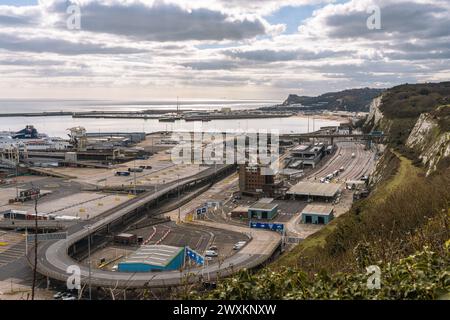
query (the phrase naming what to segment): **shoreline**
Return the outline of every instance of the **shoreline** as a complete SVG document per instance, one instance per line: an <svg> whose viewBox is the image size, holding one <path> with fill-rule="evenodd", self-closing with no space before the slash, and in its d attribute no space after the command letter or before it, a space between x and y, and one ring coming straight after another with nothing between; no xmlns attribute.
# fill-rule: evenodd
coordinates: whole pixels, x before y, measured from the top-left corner
<svg viewBox="0 0 450 320"><path fill-rule="evenodd" d="M347 121L351 119L351 116L349 115L343 115L341 116L337 115L333 115L315 114L309 115L295 114L297 115L293 115L292 118L300 118L304 119L309 117L312 118L312 117L317 120L317 119L321 120L330 121L338 121L347 120Z"/></svg>

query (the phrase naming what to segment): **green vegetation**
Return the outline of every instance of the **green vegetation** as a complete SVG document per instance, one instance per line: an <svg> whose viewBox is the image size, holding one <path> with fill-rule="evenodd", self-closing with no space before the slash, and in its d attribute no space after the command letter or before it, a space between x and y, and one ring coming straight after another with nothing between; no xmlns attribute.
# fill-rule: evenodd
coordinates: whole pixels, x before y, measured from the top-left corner
<svg viewBox="0 0 450 320"><path fill-rule="evenodd" d="M389 134L388 146L373 175L376 184L369 197L354 203L350 210L282 256L278 260L261 270L253 272L243 271L231 278L221 281L215 290L206 293L190 292L188 297L218 299L425 299L450 298L450 187L450 157L442 159L434 173L426 177L425 170L418 162L416 151L408 149L405 145L406 140L421 113L430 113L439 122L439 131L446 132L450 130L449 122L450 82L437 84L409 85L398 86L385 92L381 109L385 117L382 121L381 128L365 128L370 130L381 129ZM382 270L381 290L369 290L366 285L367 281L366 266L378 265Z"/></svg>
<svg viewBox="0 0 450 320"><path fill-rule="evenodd" d="M377 188L370 197L354 204L350 211L337 219L331 224L307 239L272 265L273 270L284 266L299 267L306 271L313 273L323 268L333 272L344 271L359 271L362 267L358 261L361 247L371 247L367 263L373 263L377 261L391 262L414 252L424 246L428 246L439 253L442 244L450 238L449 217L446 210L450 201L450 192L447 188L450 184L450 173L448 169L441 174L426 178L421 169L412 165L411 161L400 155L395 162L392 158L386 159L384 163L395 167L396 174L378 184ZM388 152L391 158L397 155ZM386 167L386 173L390 170Z"/></svg>
<svg viewBox="0 0 450 320"><path fill-rule="evenodd" d="M450 266L448 241L450 237L450 192L447 187L450 183L450 173L448 169L441 174L426 178L422 169L414 166L410 160L396 153L387 151L381 165L386 176L369 198L355 203L351 210L308 238L268 267L256 272L243 271L231 278L219 283L217 289L205 294L190 292L187 297L192 298L227 299L433 299L441 297L450 291ZM370 265L379 265L382 272L382 290L369 290L366 285L368 276L365 268Z"/></svg>
<svg viewBox="0 0 450 320"><path fill-rule="evenodd" d="M435 110L437 106L446 104L450 102L450 82L443 82L439 83L435 83L410 85L407 84L394 87L386 92L383 97L381 110L384 116L390 119L398 120L412 118L417 119L421 113L427 113Z"/></svg>
<svg viewBox="0 0 450 320"><path fill-rule="evenodd" d="M367 286L369 274L365 272L359 273L338 273L330 275L323 271L310 277L303 272L292 268L284 268L276 273L268 270L254 274L247 271L242 271L232 278L221 282L216 290L210 292L206 295L207 299L245 300L250 299L347 299L436 299L441 297L450 290L450 253L447 245L444 257L431 251L427 248L395 263L389 263L381 265L380 282L380 289L371 289ZM198 299L206 297L195 292L190 292L185 298Z"/></svg>

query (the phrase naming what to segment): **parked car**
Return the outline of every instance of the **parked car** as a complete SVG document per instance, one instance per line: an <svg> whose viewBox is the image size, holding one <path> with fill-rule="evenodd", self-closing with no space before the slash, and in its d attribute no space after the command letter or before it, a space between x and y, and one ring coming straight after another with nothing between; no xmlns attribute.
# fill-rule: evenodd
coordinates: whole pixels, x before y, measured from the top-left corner
<svg viewBox="0 0 450 320"><path fill-rule="evenodd" d="M205 257L217 257L218 255L218 253L216 251L212 250L206 250L205 253Z"/></svg>
<svg viewBox="0 0 450 320"><path fill-rule="evenodd" d="M246 242L244 241L240 241L236 243L233 247L234 250L239 250L243 247L245 246Z"/></svg>
<svg viewBox="0 0 450 320"><path fill-rule="evenodd" d="M117 176L130 176L130 172L121 172L119 171L114 174Z"/></svg>
<svg viewBox="0 0 450 320"><path fill-rule="evenodd" d="M209 247L209 250L218 251L218 247L214 245L213 245Z"/></svg>

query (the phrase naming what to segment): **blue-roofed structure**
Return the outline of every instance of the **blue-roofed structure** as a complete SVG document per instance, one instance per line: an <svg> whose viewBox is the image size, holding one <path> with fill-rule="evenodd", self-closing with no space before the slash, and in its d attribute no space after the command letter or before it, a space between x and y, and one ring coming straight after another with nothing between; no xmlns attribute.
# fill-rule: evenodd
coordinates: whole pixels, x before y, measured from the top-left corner
<svg viewBox="0 0 450 320"><path fill-rule="evenodd" d="M176 247L164 245L144 245L131 255L124 261L118 264L118 272L140 272L163 271L178 270L184 266L185 248Z"/></svg>

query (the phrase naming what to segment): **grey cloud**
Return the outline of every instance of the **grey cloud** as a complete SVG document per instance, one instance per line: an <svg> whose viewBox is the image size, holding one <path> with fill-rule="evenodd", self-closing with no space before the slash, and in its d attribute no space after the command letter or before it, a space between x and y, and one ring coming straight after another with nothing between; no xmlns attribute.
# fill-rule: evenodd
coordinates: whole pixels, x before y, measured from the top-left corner
<svg viewBox="0 0 450 320"><path fill-rule="evenodd" d="M384 55L394 60L419 60L442 59L450 59L450 37L442 39L431 39L427 40L425 39L415 43L407 42L397 42L386 46L387 49L391 50L391 52L388 52Z"/></svg>
<svg viewBox="0 0 450 320"><path fill-rule="evenodd" d="M349 54L349 52L336 52L328 50L316 53L311 51L301 50L279 50L263 49L261 50L249 50L245 51L239 50L235 50L225 51L225 54L235 58L248 60L264 62L292 61L297 60L313 60L327 58L336 57Z"/></svg>
<svg viewBox="0 0 450 320"><path fill-rule="evenodd" d="M234 69L240 67L238 66L240 65L235 62L227 60L205 60L207 61L202 61L190 62L181 64L182 66L196 70L229 70Z"/></svg>
<svg viewBox="0 0 450 320"><path fill-rule="evenodd" d="M14 16L0 15L0 25L11 25L13 26L18 25L22 25L29 24L29 20L25 18L21 17Z"/></svg>
<svg viewBox="0 0 450 320"><path fill-rule="evenodd" d="M56 60L38 60L32 59L16 58L12 59L10 58L6 58L4 59L0 59L0 65L15 66L48 66L63 65L67 64L65 62Z"/></svg>
<svg viewBox="0 0 450 320"><path fill-rule="evenodd" d="M119 35L130 37L141 40L154 41L212 40L238 40L255 37L267 33L263 22L257 19L253 21L248 19L237 20L224 13L204 8L194 9L187 11L174 4L168 4L161 2L155 2L152 7L137 3L127 5L118 3L106 5L100 3L90 2L81 7L81 28L86 31ZM65 27L65 10L72 1L62 2L56 2L47 9L58 14L61 16L59 27Z"/></svg>
<svg viewBox="0 0 450 320"><path fill-rule="evenodd" d="M381 30L371 30L367 28L366 22L370 15L364 11L352 11L347 14L336 14L328 16L325 21L327 26L332 28L328 36L342 38L355 38L364 37L377 39L388 38L400 34L404 36L407 35L424 38L445 36L450 34L450 19L449 15L442 15L446 9L434 4L425 4L413 2L403 2L384 5L381 8Z"/></svg>
<svg viewBox="0 0 450 320"><path fill-rule="evenodd" d="M21 26L27 26L34 25L38 24L41 19L41 11L35 6L31 6L19 11L14 9L10 7L3 6L2 8L0 5L0 26L12 27Z"/></svg>
<svg viewBox="0 0 450 320"><path fill-rule="evenodd" d="M431 66L419 65L408 63L400 63L395 61L389 62L381 60L377 60L371 61L367 60L360 64L345 63L335 64L324 64L316 66L308 66L307 69L313 72L344 74L349 74L364 73L368 74L383 73L412 74L424 72L424 71L431 72L436 71Z"/></svg>
<svg viewBox="0 0 450 320"><path fill-rule="evenodd" d="M144 52L141 50L124 47L110 47L98 44L90 43L86 42L82 43L78 43L65 40L42 37L37 37L29 39L22 38L6 34L0 34L0 49L11 51L40 53L47 52L65 55L96 54L131 54Z"/></svg>
<svg viewBox="0 0 450 320"><path fill-rule="evenodd" d="M450 59L450 50L445 50L441 51L436 51L432 52L428 51L414 52L400 52L392 53L387 55L390 59L397 60L424 60L445 59Z"/></svg>

